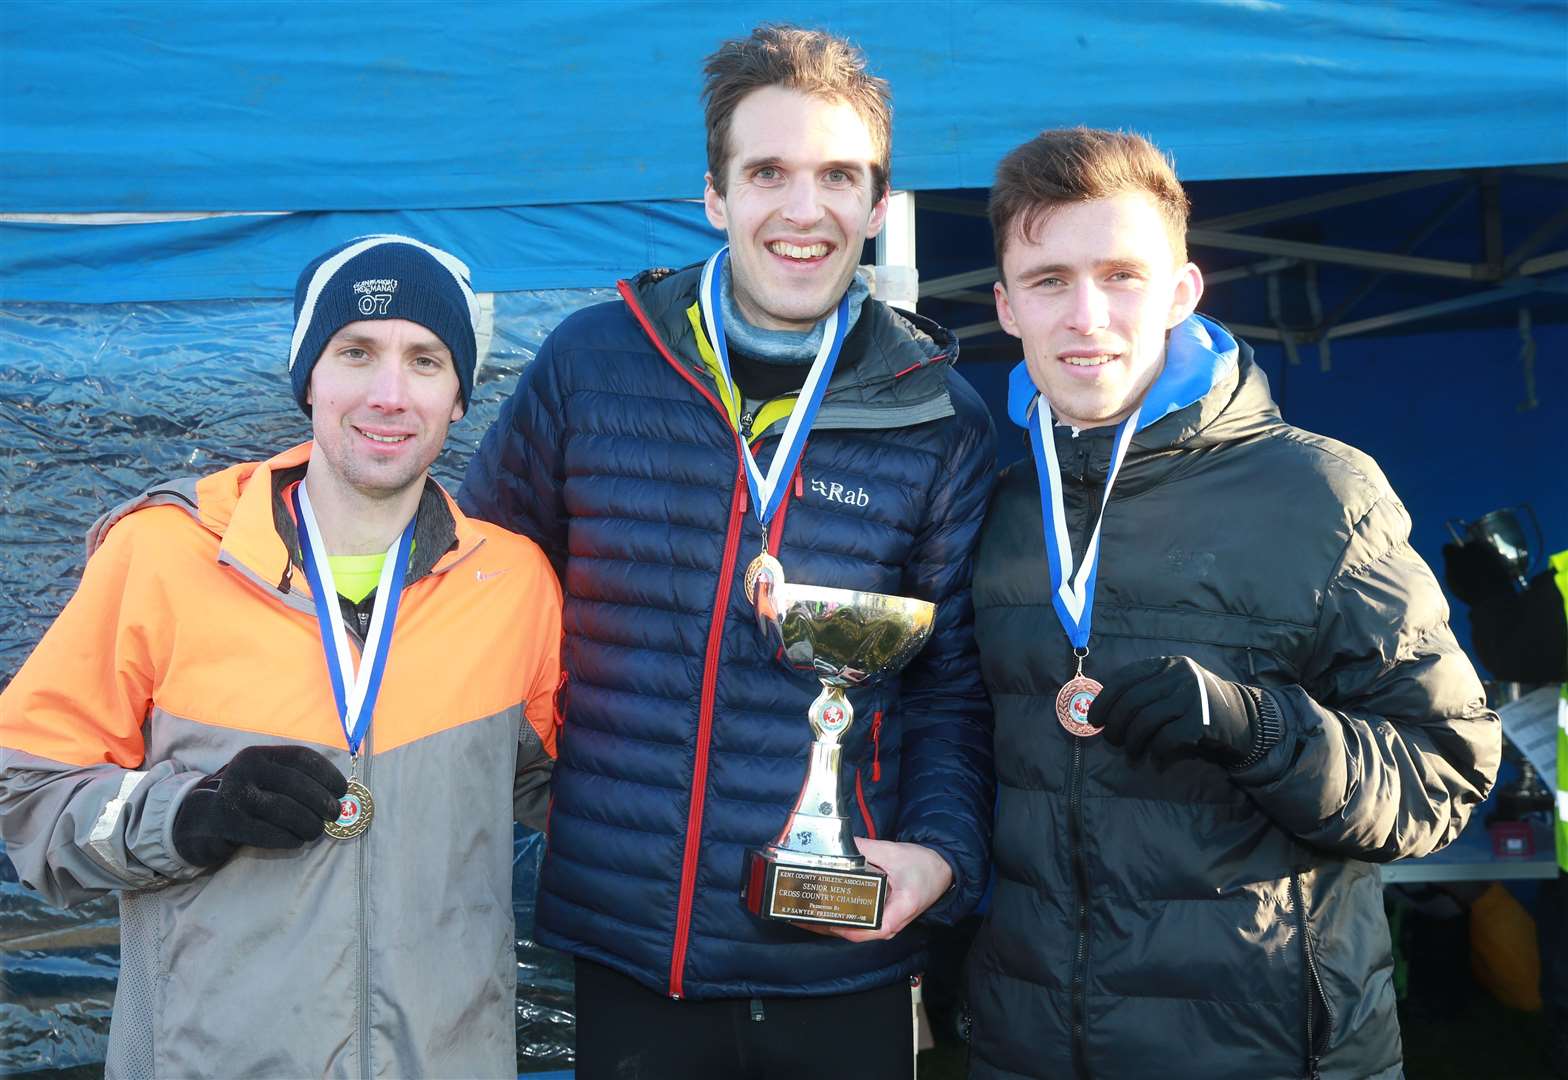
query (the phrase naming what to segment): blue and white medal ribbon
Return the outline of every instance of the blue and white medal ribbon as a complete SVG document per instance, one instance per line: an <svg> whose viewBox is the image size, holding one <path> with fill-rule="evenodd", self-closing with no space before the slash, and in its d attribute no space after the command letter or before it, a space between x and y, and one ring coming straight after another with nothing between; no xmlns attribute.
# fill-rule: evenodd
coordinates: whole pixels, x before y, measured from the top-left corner
<svg viewBox="0 0 1568 1080"><path fill-rule="evenodd" d="M762 552L747 568L744 583L747 598L755 604L759 578L769 574L773 587L783 584L782 567L767 549L768 528L783 499L841 351L848 327L848 289L823 324L822 344L808 372L766 474L760 469L744 437L739 440L753 511L762 528ZM728 257L727 245L710 257L702 271L699 299L706 332L726 383L733 384L722 314L722 269Z"/></svg>
<svg viewBox="0 0 1568 1080"><path fill-rule="evenodd" d="M1053 591L1053 604L1078 658L1077 676L1064 685L1057 701L1057 717L1066 729L1081 736L1097 734L1099 729L1087 723L1088 707L1101 685L1083 675L1083 660L1087 657L1101 526L1095 527L1080 564L1073 563L1062 501L1060 471L1051 434L1048 407L1029 374L1027 361L1020 361L1009 375L1008 411L1013 423L1028 429L1041 491L1042 517ZM1169 332L1162 369L1142 401L1117 432L1100 515L1101 522L1132 435L1168 415L1195 404L1239 369L1239 344L1223 326L1195 313ZM1200 679L1200 693L1206 692Z"/></svg>
<svg viewBox="0 0 1568 1080"><path fill-rule="evenodd" d="M1090 703L1103 687L1082 672L1090 638L1101 529L1111 493L1139 420L1141 405L1118 427L1098 518L1080 561L1074 562L1065 515L1060 467L1052 435L1041 418L1049 409L1038 395L1032 404L1029 419L1030 442L1036 464L1041 500L1044 538L1051 580L1053 606L1077 657L1077 674L1060 689L1056 705L1057 718L1064 728L1075 735L1092 736L1102 730L1087 721Z"/></svg>
<svg viewBox="0 0 1568 1080"><path fill-rule="evenodd" d="M340 840L362 834L369 826L375 807L369 791L360 778L360 747L369 729L384 674L413 540L415 522L413 518L387 551L378 585L363 653L356 668L337 597L337 592L328 556L310 505L306 484L302 482L294 488L293 502L302 542L303 563L312 594L330 682L352 760L348 791L341 801L339 819L327 823L326 834ZM353 671L352 683L346 676Z"/></svg>

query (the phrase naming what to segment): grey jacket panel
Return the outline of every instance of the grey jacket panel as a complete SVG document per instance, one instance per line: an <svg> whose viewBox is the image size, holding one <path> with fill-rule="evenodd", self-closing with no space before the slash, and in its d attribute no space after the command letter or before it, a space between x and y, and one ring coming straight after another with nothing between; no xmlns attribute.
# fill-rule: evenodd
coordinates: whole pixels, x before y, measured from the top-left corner
<svg viewBox="0 0 1568 1080"><path fill-rule="evenodd" d="M172 820L180 800L204 775L165 761L143 770L128 770L108 764L86 768L58 763L17 750L0 747L0 815L6 822L7 854L12 858L22 882L55 905L70 906L120 888L154 888L202 873L183 861L172 845Z"/></svg>
<svg viewBox="0 0 1568 1080"><path fill-rule="evenodd" d="M306 1076L358 1077L363 1067L357 1052L360 1016L368 1017L372 1074L388 1076L515 1076L515 961L511 890L511 781L516 761L497 747L517 744L520 708L366 757L364 778L376 801L372 826L356 840L323 840L289 852L244 847L220 867L194 880L122 892L122 969L110 1039L109 1076ZM276 745L284 740L154 713L147 756L180 759L196 777L220 766L244 745ZM346 750L314 746L347 773Z"/></svg>
<svg viewBox="0 0 1568 1080"><path fill-rule="evenodd" d="M529 724L519 724L518 757L513 786L514 819L525 827L543 832L547 824L550 792L549 785L556 761L545 751L537 734Z"/></svg>
<svg viewBox="0 0 1568 1080"><path fill-rule="evenodd" d="M1408 545L1409 518L1366 455L1280 422L1262 375L1244 354L1236 376L1136 436L1105 515L1087 674L1101 678L1142 657L1185 654L1223 678L1262 688L1280 705L1285 735L1269 755L1240 775L1198 759L1134 764L1102 739L1070 737L1054 719L1055 693L1073 671L1073 654L1052 608L1034 463L1016 464L1001 479L982 538L974 583L983 672L995 706L999 804L992 913L971 956L974 1075L1122 1077L1303 1077L1314 1060L1323 1077L1398 1076L1401 1056L1377 861L1429 852L1452 839L1490 788L1499 760L1500 729L1449 629L1438 584ZM1108 428L1073 437L1057 432L1069 532L1080 553L1097 513L1112 442Z"/></svg>

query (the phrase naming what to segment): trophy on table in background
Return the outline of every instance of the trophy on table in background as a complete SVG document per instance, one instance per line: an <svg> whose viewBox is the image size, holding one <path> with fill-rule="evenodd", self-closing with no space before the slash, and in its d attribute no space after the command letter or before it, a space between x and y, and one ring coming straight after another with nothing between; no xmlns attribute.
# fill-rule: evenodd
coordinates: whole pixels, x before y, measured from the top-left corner
<svg viewBox="0 0 1568 1080"><path fill-rule="evenodd" d="M1451 518L1446 524L1450 533L1461 546L1472 543L1482 544L1491 548L1498 554L1520 588L1525 588L1539 553L1544 550L1544 541L1539 523L1530 504L1522 503L1516 506L1495 510L1469 523ZM1521 516L1529 520L1537 540L1533 552Z"/></svg>
<svg viewBox="0 0 1568 1080"><path fill-rule="evenodd" d="M880 928L886 892L887 876L860 856L843 808L845 801L839 770L843 738L854 717L844 688L867 685L896 674L920 651L931 632L935 607L927 601L860 591L786 583L776 561L764 555L747 571L745 586L765 638L776 647L779 660L791 671L817 679L822 689L807 711L813 733L805 779L794 808L776 839L764 848L748 850L740 895L747 908L759 917L870 929Z"/></svg>

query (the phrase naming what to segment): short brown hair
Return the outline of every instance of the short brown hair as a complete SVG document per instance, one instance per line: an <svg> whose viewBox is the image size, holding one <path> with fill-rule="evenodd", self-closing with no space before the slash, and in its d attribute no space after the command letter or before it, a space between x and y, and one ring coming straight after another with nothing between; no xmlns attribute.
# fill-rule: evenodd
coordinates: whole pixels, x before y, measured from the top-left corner
<svg viewBox="0 0 1568 1080"><path fill-rule="evenodd" d="M873 203L880 199L890 184L890 165L892 109L889 83L866 72L866 58L859 48L847 40L822 31L783 25L762 25L753 30L748 38L726 41L705 60L703 92L709 172L714 190L724 195L730 154L729 133L733 112L745 95L764 87L779 86L824 99L848 103L867 126L878 158L873 163Z"/></svg>
<svg viewBox="0 0 1568 1080"><path fill-rule="evenodd" d="M1006 247L1015 227L1021 237L1029 238L1056 207L1066 203L1090 201L1140 191L1151 196L1167 227L1171 247L1179 264L1186 262L1186 235L1190 203L1168 159L1147 140L1137 134L1081 127L1046 131L1008 153L1000 163L988 204L999 276Z"/></svg>

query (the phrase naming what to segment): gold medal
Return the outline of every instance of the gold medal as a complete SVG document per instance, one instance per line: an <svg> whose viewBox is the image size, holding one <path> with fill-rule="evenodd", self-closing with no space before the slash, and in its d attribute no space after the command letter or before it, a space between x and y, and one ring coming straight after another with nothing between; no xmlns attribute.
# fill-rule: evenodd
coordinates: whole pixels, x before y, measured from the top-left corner
<svg viewBox="0 0 1568 1080"><path fill-rule="evenodd" d="M1072 734L1085 737L1099 734L1103 728L1088 723L1089 708L1098 694L1103 688L1101 683L1080 673L1063 685L1057 697L1055 707L1057 718L1062 727Z"/></svg>
<svg viewBox="0 0 1568 1080"><path fill-rule="evenodd" d="M367 787L355 777L351 777L348 782L347 790L340 801L338 819L325 823L324 830L326 835L335 839L349 839L363 834L370 826L374 812L374 801Z"/></svg>

